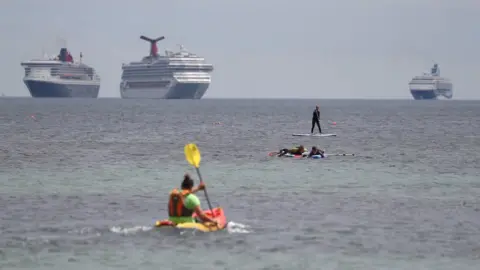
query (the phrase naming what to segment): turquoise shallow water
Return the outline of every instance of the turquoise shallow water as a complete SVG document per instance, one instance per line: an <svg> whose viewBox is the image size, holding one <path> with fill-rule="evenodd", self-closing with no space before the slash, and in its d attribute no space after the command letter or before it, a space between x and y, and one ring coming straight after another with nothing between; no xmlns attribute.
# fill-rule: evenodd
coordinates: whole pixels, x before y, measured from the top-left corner
<svg viewBox="0 0 480 270"><path fill-rule="evenodd" d="M153 269L289 269L478 269L480 253L479 179L480 121L479 102L443 101L356 101L254 100L142 101L108 99L88 100L0 99L0 130L3 139L0 143L0 269ZM230 223L228 231L208 234L152 230L151 226L156 219L165 218L167 191L179 185L184 172L195 172L184 160L183 145L189 142L196 142L202 152L202 170L213 205L223 205ZM279 159L268 157L266 153L299 143L324 148L330 153L355 153L356 157L332 157L322 160ZM321 105L323 129L339 134L332 138L293 138L292 133L309 132L311 111L317 102Z"/></svg>

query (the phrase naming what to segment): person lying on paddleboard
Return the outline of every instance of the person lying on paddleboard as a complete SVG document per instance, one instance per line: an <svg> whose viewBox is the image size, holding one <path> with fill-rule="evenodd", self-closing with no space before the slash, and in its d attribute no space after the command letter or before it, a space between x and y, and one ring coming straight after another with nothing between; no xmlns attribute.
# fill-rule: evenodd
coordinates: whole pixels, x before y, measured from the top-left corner
<svg viewBox="0 0 480 270"><path fill-rule="evenodd" d="M323 150L319 149L315 146L314 145L311 149L310 154L309 152L308 157L311 157L315 155L319 155L323 158L324 158L324 154L325 152Z"/></svg>
<svg viewBox="0 0 480 270"><path fill-rule="evenodd" d="M205 189L205 184L201 183L196 187L194 187L194 181L189 174L185 174L184 179L181 185L181 190L174 189L170 194L168 206L169 218L170 221L176 224L183 223L193 223L198 222L193 216L194 212L200 217L203 222L213 222L216 226L217 222L205 215L200 206L200 200L195 194L197 191Z"/></svg>
<svg viewBox="0 0 480 270"><path fill-rule="evenodd" d="M281 149L279 152L278 156L280 157L288 153L290 154L297 155L302 155L305 151L305 149L303 145L299 145L301 146L290 149Z"/></svg>

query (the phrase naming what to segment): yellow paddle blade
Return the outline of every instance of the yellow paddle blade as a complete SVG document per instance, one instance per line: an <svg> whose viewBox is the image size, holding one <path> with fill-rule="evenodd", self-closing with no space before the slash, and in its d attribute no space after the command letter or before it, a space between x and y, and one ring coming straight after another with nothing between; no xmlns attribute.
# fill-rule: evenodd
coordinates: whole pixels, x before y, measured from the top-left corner
<svg viewBox="0 0 480 270"><path fill-rule="evenodd" d="M187 144L186 146L185 144L184 151L186 160L193 166L197 168L199 168L201 160L201 155L199 150L195 144Z"/></svg>

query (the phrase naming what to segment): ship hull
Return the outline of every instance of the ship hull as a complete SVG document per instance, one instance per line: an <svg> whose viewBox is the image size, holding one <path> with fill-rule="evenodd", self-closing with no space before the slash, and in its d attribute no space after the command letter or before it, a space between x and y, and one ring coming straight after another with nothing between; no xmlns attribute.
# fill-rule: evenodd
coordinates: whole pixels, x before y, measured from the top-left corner
<svg viewBox="0 0 480 270"><path fill-rule="evenodd" d="M438 91L432 90L410 90L412 97L416 100L436 100L440 97L443 97L447 99L451 99L453 96L453 94L451 90Z"/></svg>
<svg viewBox="0 0 480 270"><path fill-rule="evenodd" d="M23 80L28 89L32 97L37 98L97 98L99 93L100 85L98 84L71 84L63 82L37 81L39 80Z"/></svg>
<svg viewBox="0 0 480 270"><path fill-rule="evenodd" d="M147 89L135 88L125 88L121 87L121 97L125 99L201 99L204 95L209 87L209 83L176 83L174 86L166 88L151 88Z"/></svg>
<svg viewBox="0 0 480 270"><path fill-rule="evenodd" d="M415 100L436 100L437 98L436 92L432 90L426 91L428 90L412 90L410 91L412 96Z"/></svg>

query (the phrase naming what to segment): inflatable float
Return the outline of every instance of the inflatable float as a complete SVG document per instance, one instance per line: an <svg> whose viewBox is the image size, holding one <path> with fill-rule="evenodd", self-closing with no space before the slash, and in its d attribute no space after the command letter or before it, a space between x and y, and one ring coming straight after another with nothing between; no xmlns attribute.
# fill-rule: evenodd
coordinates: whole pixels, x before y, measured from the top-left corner
<svg viewBox="0 0 480 270"><path fill-rule="evenodd" d="M187 223L175 224L168 219L164 220L159 220L155 222L155 227L159 228L164 227L172 227L180 229L191 229L198 230L204 232L210 232L222 230L226 228L227 224L226 218L223 210L220 206L212 209L212 211L208 210L204 211L205 215L215 220L219 224L215 225L209 222L201 223ZM195 218L198 216L194 212L193 217ZM212 214L213 211L213 215Z"/></svg>

